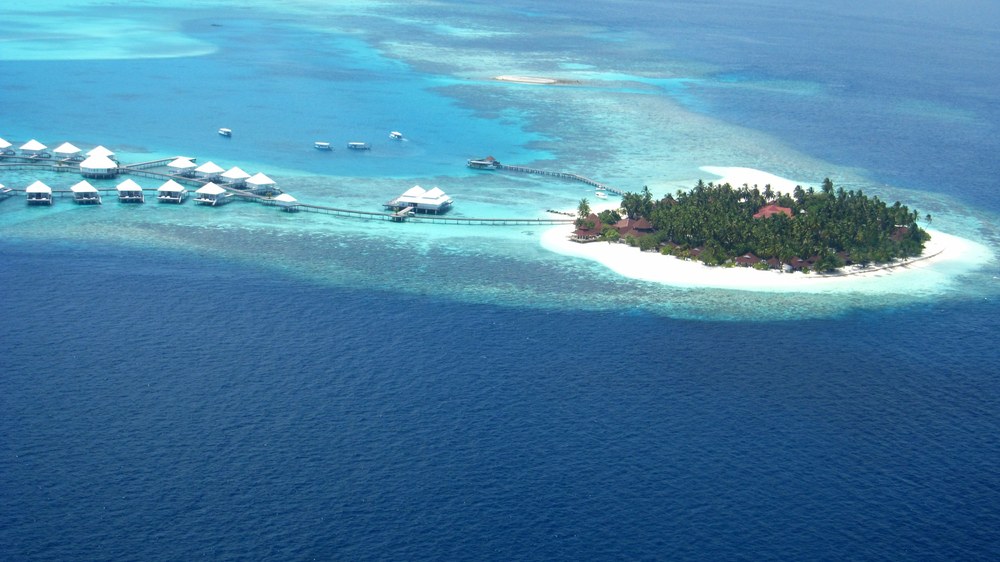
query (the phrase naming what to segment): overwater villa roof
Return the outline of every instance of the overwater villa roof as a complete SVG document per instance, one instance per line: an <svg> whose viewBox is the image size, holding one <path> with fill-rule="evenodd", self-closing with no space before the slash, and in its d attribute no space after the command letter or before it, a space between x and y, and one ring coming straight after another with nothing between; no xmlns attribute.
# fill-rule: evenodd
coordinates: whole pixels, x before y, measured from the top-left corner
<svg viewBox="0 0 1000 562"><path fill-rule="evenodd" d="M71 191L74 193L96 193L98 190L91 184L87 181L83 180L72 186L71 187Z"/></svg>
<svg viewBox="0 0 1000 562"><path fill-rule="evenodd" d="M158 188L157 192L180 192L185 190L184 186L171 179L166 181L162 186Z"/></svg>
<svg viewBox="0 0 1000 562"><path fill-rule="evenodd" d="M69 142L65 142L57 148L52 151L55 153L60 154L64 154L69 155L78 153L82 150Z"/></svg>
<svg viewBox="0 0 1000 562"><path fill-rule="evenodd" d="M210 182L199 188L196 192L197 194L208 195L219 195L227 192L226 190L220 186L212 182Z"/></svg>
<svg viewBox="0 0 1000 562"><path fill-rule="evenodd" d="M249 174L240 168L235 166L221 174L222 177L228 179L232 180L245 179L250 177L250 174Z"/></svg>
<svg viewBox="0 0 1000 562"><path fill-rule="evenodd" d="M182 169L188 169L193 168L197 166L194 162L187 158L179 157L166 165L171 168Z"/></svg>
<svg viewBox="0 0 1000 562"><path fill-rule="evenodd" d="M246 180L246 183L259 186L276 184L276 182L264 174L259 172Z"/></svg>
<svg viewBox="0 0 1000 562"><path fill-rule="evenodd" d="M37 151L44 150L48 147L35 139L31 139L20 147L21 150L32 151Z"/></svg>
<svg viewBox="0 0 1000 562"><path fill-rule="evenodd" d="M11 143L1 138L0 139L0 149L10 148L11 144Z"/></svg>
<svg viewBox="0 0 1000 562"><path fill-rule="evenodd" d="M213 162L209 161L196 168L195 171L200 173L207 174L217 174L222 172L225 170L220 166Z"/></svg>
<svg viewBox="0 0 1000 562"><path fill-rule="evenodd" d="M86 153L87 156L100 156L109 157L114 156L114 152L101 145L99 145Z"/></svg>
<svg viewBox="0 0 1000 562"><path fill-rule="evenodd" d="M119 165L107 156L101 155L91 155L80 163L80 169L111 169L115 168Z"/></svg>
<svg viewBox="0 0 1000 562"><path fill-rule="evenodd" d="M128 191L139 191L142 189L133 179L129 178L118 184L116 188L119 192Z"/></svg>
<svg viewBox="0 0 1000 562"><path fill-rule="evenodd" d="M290 195L291 194L283 193L273 198L275 201L288 203L297 202L297 199Z"/></svg>
<svg viewBox="0 0 1000 562"><path fill-rule="evenodd" d="M34 182L26 188L25 193L47 193L51 194L52 190L51 188L39 180Z"/></svg>
<svg viewBox="0 0 1000 562"><path fill-rule="evenodd" d="M426 191L425 189L418 185L414 185L414 186L405 191L400 197L400 199L407 198L417 198L421 197L425 195Z"/></svg>

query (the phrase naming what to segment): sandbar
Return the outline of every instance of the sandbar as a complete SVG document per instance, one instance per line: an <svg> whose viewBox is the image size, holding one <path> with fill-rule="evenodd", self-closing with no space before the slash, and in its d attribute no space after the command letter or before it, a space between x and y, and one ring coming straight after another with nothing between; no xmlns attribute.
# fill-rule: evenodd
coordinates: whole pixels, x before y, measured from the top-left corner
<svg viewBox="0 0 1000 562"><path fill-rule="evenodd" d="M495 80L520 83L525 84L547 85L563 83L560 80L551 78L543 77L522 76L512 75L502 75L494 77Z"/></svg>

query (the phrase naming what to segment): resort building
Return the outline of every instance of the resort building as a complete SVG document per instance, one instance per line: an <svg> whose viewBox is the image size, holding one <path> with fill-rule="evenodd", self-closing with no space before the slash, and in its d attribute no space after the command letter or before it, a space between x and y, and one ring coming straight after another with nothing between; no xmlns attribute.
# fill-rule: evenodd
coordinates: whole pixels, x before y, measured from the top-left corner
<svg viewBox="0 0 1000 562"><path fill-rule="evenodd" d="M115 153L109 149L101 145L99 145L85 154L89 157L94 156L101 156L106 157L112 160L116 160Z"/></svg>
<svg viewBox="0 0 1000 562"><path fill-rule="evenodd" d="M240 188L245 187L246 181L250 176L249 174L238 167L233 167L221 174L221 178L231 187L236 188Z"/></svg>
<svg viewBox="0 0 1000 562"><path fill-rule="evenodd" d="M790 217L794 217L792 209L786 207L782 207L775 204L769 204L760 208L758 212L753 215L754 218L768 218L776 214L784 214Z"/></svg>
<svg viewBox="0 0 1000 562"><path fill-rule="evenodd" d="M212 181L218 178L221 173L225 171L224 169L213 162L209 161L194 169L197 176L205 180Z"/></svg>
<svg viewBox="0 0 1000 562"><path fill-rule="evenodd" d="M280 192L276 185L276 182L264 174L259 172L248 179L244 182L255 194L267 194Z"/></svg>
<svg viewBox="0 0 1000 562"><path fill-rule="evenodd" d="M494 170L500 167L500 162L490 155L488 157L480 159L471 159L467 161L468 167L479 169Z"/></svg>
<svg viewBox="0 0 1000 562"><path fill-rule="evenodd" d="M618 221L613 227L619 232L620 237L623 239L629 236L636 238L652 233L654 229L650 222L644 216L637 219L631 219L625 218Z"/></svg>
<svg viewBox="0 0 1000 562"><path fill-rule="evenodd" d="M118 163L107 156L99 155L92 155L83 160L80 164L80 172L84 177L93 178L109 178L114 177L119 173Z"/></svg>
<svg viewBox="0 0 1000 562"><path fill-rule="evenodd" d="M12 156L17 153L11 149L11 143L1 138L0 139L0 155L7 156Z"/></svg>
<svg viewBox="0 0 1000 562"><path fill-rule="evenodd" d="M295 212L299 211L297 199L285 192L274 197L272 201L284 211L289 212Z"/></svg>
<svg viewBox="0 0 1000 562"><path fill-rule="evenodd" d="M30 205L52 205L53 203L52 189L41 181L36 181L26 188L27 203Z"/></svg>
<svg viewBox="0 0 1000 562"><path fill-rule="evenodd" d="M52 155L46 152L47 146L34 139L31 139L20 147L20 149L22 156L30 158L48 158Z"/></svg>
<svg viewBox="0 0 1000 562"><path fill-rule="evenodd" d="M101 204L102 202L100 195L97 189L86 180L83 180L70 187L74 201L78 204Z"/></svg>
<svg viewBox="0 0 1000 562"><path fill-rule="evenodd" d="M67 141L52 151L56 157L66 161L73 161L82 160L81 149L68 142Z"/></svg>
<svg viewBox="0 0 1000 562"><path fill-rule="evenodd" d="M187 196L188 192L184 186L171 179L166 181L157 191L157 198L159 202L168 203L173 203L178 204L183 203Z"/></svg>
<svg viewBox="0 0 1000 562"><path fill-rule="evenodd" d="M226 189L214 183L210 182L196 190L195 202L205 205L214 206L219 206L229 202L234 195L227 192Z"/></svg>
<svg viewBox="0 0 1000 562"><path fill-rule="evenodd" d="M129 178L117 185L116 189L117 189L119 201L123 203L144 203L144 194L142 188L133 180Z"/></svg>
<svg viewBox="0 0 1000 562"><path fill-rule="evenodd" d="M179 157L166 165L173 175L184 177L189 177L194 175L194 169L198 166L190 158Z"/></svg>
<svg viewBox="0 0 1000 562"><path fill-rule="evenodd" d="M590 242L598 240L602 234L603 226L597 214L591 213L587 218L582 221L572 235L571 240L578 242Z"/></svg>
<svg viewBox="0 0 1000 562"><path fill-rule="evenodd" d="M396 198L384 205L389 210L398 211L409 208L416 212L436 214L446 212L453 205L453 200L444 193L439 187L435 187L430 190L426 190L419 185L415 185Z"/></svg>

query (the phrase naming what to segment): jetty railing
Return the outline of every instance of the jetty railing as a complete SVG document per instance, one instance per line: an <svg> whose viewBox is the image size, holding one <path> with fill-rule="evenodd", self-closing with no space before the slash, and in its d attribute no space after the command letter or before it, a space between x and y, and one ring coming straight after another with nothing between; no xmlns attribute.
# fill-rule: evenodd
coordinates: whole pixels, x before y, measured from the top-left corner
<svg viewBox="0 0 1000 562"><path fill-rule="evenodd" d="M509 165L497 163L494 169L540 175L552 176L584 183L595 187L596 188L614 193L620 196L624 195L623 191L619 189L575 173L545 170L525 166L513 165Z"/></svg>

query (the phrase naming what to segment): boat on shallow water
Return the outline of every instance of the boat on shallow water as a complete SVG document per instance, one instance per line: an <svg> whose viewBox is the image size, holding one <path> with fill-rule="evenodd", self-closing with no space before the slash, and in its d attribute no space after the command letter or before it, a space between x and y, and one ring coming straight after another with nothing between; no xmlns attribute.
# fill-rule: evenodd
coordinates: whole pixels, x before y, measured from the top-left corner
<svg viewBox="0 0 1000 562"><path fill-rule="evenodd" d="M395 140L401 140L403 139L403 135L401 132L397 131L393 131L389 133L389 138Z"/></svg>
<svg viewBox="0 0 1000 562"><path fill-rule="evenodd" d="M328 151L333 150L329 142L314 141L314 147L318 150Z"/></svg>
<svg viewBox="0 0 1000 562"><path fill-rule="evenodd" d="M348 142L347 147L353 150L371 150L371 145L365 142L360 142L354 141L356 142Z"/></svg>
<svg viewBox="0 0 1000 562"><path fill-rule="evenodd" d="M218 130L218 134L225 137L231 137L232 135L232 130L228 128L221 128Z"/></svg>

